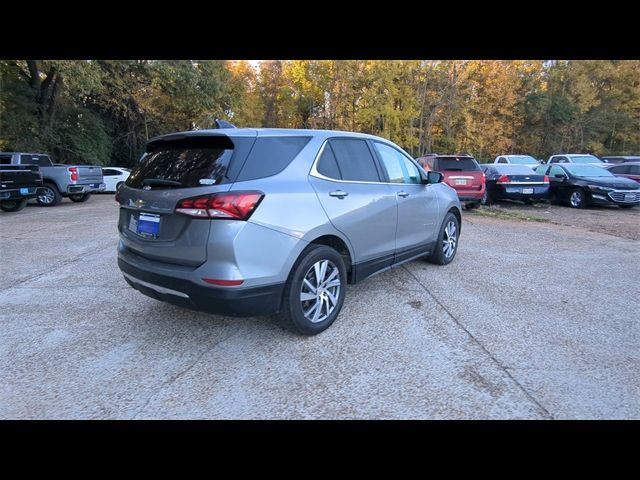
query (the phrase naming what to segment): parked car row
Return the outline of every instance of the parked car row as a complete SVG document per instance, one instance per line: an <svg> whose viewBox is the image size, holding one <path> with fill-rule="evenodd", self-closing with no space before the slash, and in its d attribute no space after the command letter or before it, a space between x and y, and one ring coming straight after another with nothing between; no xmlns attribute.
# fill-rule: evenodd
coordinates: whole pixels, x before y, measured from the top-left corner
<svg viewBox="0 0 640 480"><path fill-rule="evenodd" d="M538 163L534 157L526 155L498 155L492 164L480 164L470 155L441 155L431 154L416 159L425 170L441 171L444 175L444 181L457 191L460 201L468 208L476 207L479 203L487 205L499 200L517 200L529 204L535 202L547 200L568 205L574 208L582 208L594 204L617 205L627 209L640 204L640 162L606 163L591 154L563 154L553 155L544 163Z"/></svg>
<svg viewBox="0 0 640 480"><path fill-rule="evenodd" d="M0 209L6 212L15 212L23 209L29 199L35 199L39 205L49 207L58 205L65 197L74 202L86 202L93 193L106 191L114 192L123 185L130 173L130 169L115 167L103 168L99 166L89 165L66 165L54 163L48 154L19 152L0 152L0 202Z"/></svg>

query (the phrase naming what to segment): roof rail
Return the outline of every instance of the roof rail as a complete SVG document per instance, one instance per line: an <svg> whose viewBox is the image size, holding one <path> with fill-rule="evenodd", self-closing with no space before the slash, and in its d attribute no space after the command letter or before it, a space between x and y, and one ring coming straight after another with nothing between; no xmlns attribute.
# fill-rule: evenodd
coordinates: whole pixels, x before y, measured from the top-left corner
<svg viewBox="0 0 640 480"><path fill-rule="evenodd" d="M217 129L236 128L235 125L232 124L226 121L219 119L215 119L215 128Z"/></svg>

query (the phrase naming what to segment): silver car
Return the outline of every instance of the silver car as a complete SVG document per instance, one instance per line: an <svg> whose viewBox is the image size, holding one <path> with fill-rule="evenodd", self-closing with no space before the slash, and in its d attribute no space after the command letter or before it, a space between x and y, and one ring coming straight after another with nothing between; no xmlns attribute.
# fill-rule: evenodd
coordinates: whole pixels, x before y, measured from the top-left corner
<svg viewBox="0 0 640 480"><path fill-rule="evenodd" d="M442 182L441 173L423 171L412 158L392 142L375 136L341 131L227 128L176 133L149 140L145 153L115 198L120 203L118 264L128 284L146 295L181 306L217 314L247 316L277 314L284 324L300 334L314 335L328 328L338 316L344 301L346 286L414 259L425 257L434 264L446 265L455 258L461 229L461 207L455 191Z"/></svg>

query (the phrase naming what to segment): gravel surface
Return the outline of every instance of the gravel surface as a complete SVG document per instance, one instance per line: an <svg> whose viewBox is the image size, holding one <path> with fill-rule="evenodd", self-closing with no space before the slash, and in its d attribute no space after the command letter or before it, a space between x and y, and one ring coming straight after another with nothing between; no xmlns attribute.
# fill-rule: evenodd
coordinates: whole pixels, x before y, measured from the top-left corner
<svg viewBox="0 0 640 480"><path fill-rule="evenodd" d="M640 328L638 324L638 241L576 227L484 217L465 212L459 253L453 264L441 268L418 260L350 287L341 315L330 329L314 338L299 337L281 329L269 318L229 318L188 311L147 298L126 285L115 263L117 208L112 195L97 195L84 204L63 203L54 209L31 206L17 214L0 214L0 418L464 418L640 418ZM638 213L606 208L612 225L624 218Z"/></svg>
<svg viewBox="0 0 640 480"><path fill-rule="evenodd" d="M529 206L519 202L502 201L491 207L481 207L481 209L500 212L515 213L534 216L555 224L576 227L592 232L604 233L615 236L636 240L640 240L640 206L629 209L622 209L616 206L594 206L584 209L576 209L561 205L551 205L547 202L540 203Z"/></svg>

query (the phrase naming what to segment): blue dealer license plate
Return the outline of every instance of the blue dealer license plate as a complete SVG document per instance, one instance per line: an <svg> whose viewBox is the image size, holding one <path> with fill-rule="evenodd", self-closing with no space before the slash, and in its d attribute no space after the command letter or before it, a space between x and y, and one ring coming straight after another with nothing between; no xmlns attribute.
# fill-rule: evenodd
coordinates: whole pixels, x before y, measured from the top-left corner
<svg viewBox="0 0 640 480"><path fill-rule="evenodd" d="M159 235L160 223L160 215L149 214L141 213L138 218L136 229L136 233L144 237L157 239Z"/></svg>

